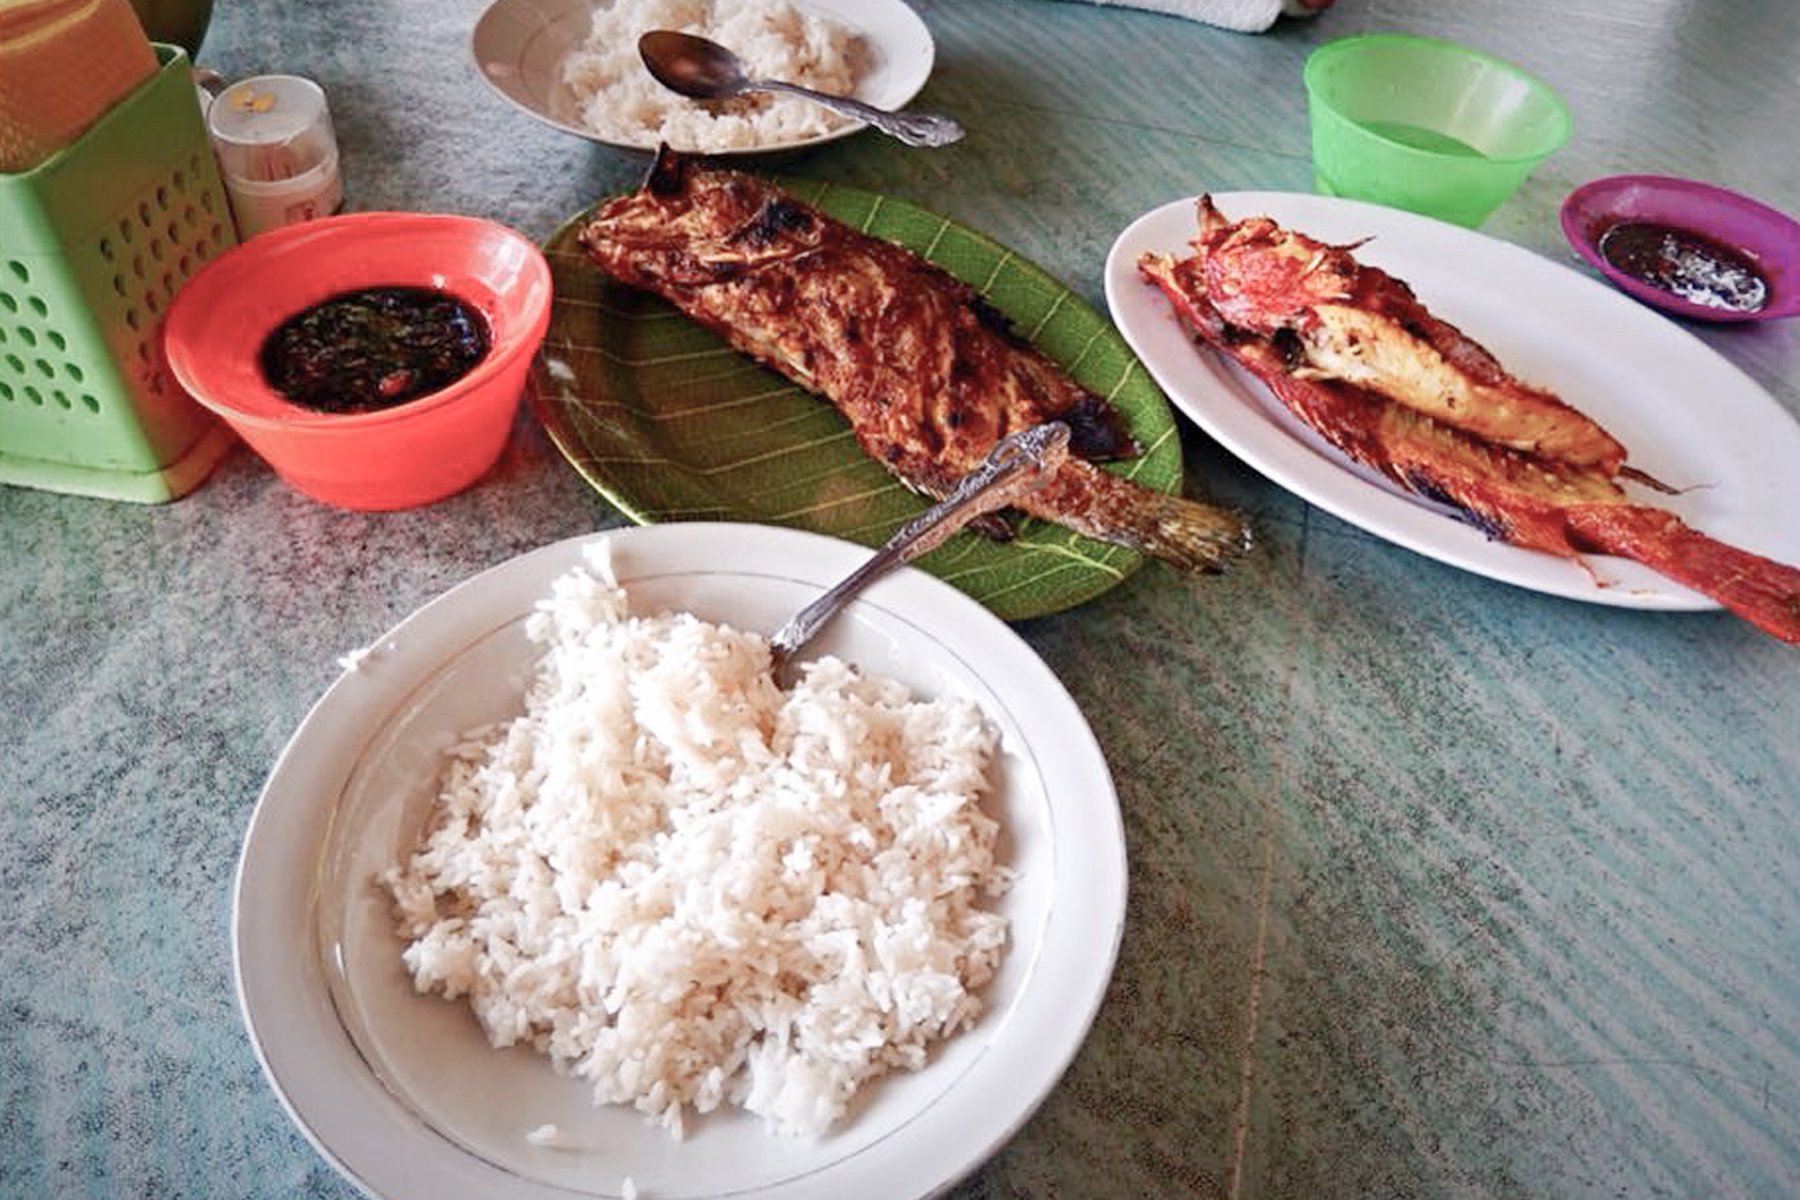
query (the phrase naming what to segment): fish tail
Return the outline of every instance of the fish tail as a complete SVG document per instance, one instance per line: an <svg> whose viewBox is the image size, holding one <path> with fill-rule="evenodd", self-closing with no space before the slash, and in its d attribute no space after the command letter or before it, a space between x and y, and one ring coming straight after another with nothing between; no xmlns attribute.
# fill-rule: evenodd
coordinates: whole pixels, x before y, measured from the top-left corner
<svg viewBox="0 0 1800 1200"><path fill-rule="evenodd" d="M1570 530L1595 550L1633 559L1688 587L1710 597L1734 613L1781 640L1800 645L1800 570L1714 539L1684 524L1674 515L1652 507L1636 505L1586 505L1569 508L1565 514Z"/></svg>
<svg viewBox="0 0 1800 1200"><path fill-rule="evenodd" d="M1020 508L1084 534L1156 557L1183 569L1218 573L1252 548L1251 530L1241 515L1222 507L1157 491L1079 461L1066 462L1056 478L1038 492L1019 501Z"/></svg>
<svg viewBox="0 0 1800 1200"><path fill-rule="evenodd" d="M1127 533L1143 552L1188 570L1216 572L1249 551L1253 543L1250 528L1239 514L1213 505L1140 488L1140 501L1134 506L1138 517L1127 526Z"/></svg>

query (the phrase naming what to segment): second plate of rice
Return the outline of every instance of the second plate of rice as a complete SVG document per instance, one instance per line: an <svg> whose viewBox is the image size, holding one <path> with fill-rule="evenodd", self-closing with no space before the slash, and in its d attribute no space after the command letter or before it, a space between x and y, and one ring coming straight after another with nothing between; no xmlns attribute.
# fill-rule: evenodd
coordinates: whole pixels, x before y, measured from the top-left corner
<svg viewBox="0 0 1800 1200"><path fill-rule="evenodd" d="M395 1200L462 1194L531 1200L570 1196L925 1197L943 1190L995 1152L1043 1100L1084 1039L1111 972L1125 911L1125 848L1111 776L1081 714L1053 674L1009 628L951 587L913 568L884 579L840 617L808 654L840 660L792 691L780 716L755 672L756 637L850 570L868 550L821 536L760 526L691 524L635 528L558 543L506 563L445 594L359 653L298 729L273 771L247 833L233 909L240 1004L264 1070L297 1124L329 1160L372 1196ZM658 1028L695 1014L661 1005L713 968L689 954L695 937L730 942L756 937L767 974L731 993L738 1007L772 1003L784 1048L836 1029L813 1068L793 1060L704 1113L732 1083L696 1076L684 1119L663 1101L594 1105L594 1085L629 1092L661 1044L688 1062L737 1011L661 1038L579 1037L601 1011ZM547 776L572 763L649 782L589 819L609 824L638 878L679 879L660 911L699 911L696 925L633 925L595 882L570 814L549 804ZM866 802L850 824L807 818L813 765L828 760L930 806L893 819L892 799ZM892 1069L860 1083L843 1111L819 1121L818 1094L773 1095L767 1080L824 1080L829 1091L857 1072L832 1066L881 1027L897 1038ZM794 976L801 961L848 943L856 926L884 929L883 970L833 969L811 982ZM868 878L868 908L823 909L794 886L828 860ZM604 712L635 705L640 731L608 750L569 722L571 686ZM524 1042L495 1050L495 1024L536 1022L577 1050L557 1065ZM786 795L719 824L706 796L743 782ZM526 943L563 949L495 966L487 943L483 985L467 933L503 927L502 955ZM813 906L804 929L748 929L744 914L785 905ZM741 871L755 843L764 833L787 841L773 874ZM664 836L632 830L651 798L668 798L675 826ZM607 929L624 930L629 953L610 943L606 994L586 975ZM586 866L534 881L535 864L563 858ZM484 1028L460 993L490 988ZM430 928L435 941L408 956L408 936ZM590 689L594 676L611 674L630 686ZM412 858L433 828L440 853ZM513 852L533 835L544 839L537 857ZM938 1032L914 1038L896 1013ZM410 906L415 921L404 936L395 919ZM789 757L765 762L765 742Z"/></svg>
<svg viewBox="0 0 1800 1200"><path fill-rule="evenodd" d="M885 110L900 109L918 93L930 75L936 51L926 24L901 0L590 0L495 0L474 26L471 48L480 75L506 99L541 121L605 145L652 151L663 141L680 150L713 155L737 155L791 151L844 137L865 127L798 97L761 94L709 105L677 96L651 78L637 55L636 38L651 28L669 28L711 37L741 55L753 77L777 78L855 97Z"/></svg>

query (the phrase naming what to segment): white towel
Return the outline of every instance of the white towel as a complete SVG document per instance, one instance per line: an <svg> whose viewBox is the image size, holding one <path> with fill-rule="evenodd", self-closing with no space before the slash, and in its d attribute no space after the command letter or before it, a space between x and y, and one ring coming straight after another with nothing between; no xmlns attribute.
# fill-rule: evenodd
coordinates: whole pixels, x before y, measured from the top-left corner
<svg viewBox="0 0 1800 1200"><path fill-rule="evenodd" d="M1332 0L1207 0L1092 0L1096 3L1143 9L1192 19L1239 32L1264 32L1281 16L1308 16L1331 5Z"/></svg>

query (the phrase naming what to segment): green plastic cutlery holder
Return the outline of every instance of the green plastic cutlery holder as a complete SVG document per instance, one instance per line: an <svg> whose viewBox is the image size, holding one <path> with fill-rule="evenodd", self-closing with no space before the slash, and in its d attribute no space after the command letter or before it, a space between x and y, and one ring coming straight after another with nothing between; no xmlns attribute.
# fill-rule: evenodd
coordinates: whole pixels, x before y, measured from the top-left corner
<svg viewBox="0 0 1800 1200"><path fill-rule="evenodd" d="M237 242L185 51L158 44L159 70L70 145L26 173L0 174L0 483L146 503L170 501L198 487L233 443L232 434L184 392L166 369L160 339L163 314L180 286L207 261Z"/></svg>

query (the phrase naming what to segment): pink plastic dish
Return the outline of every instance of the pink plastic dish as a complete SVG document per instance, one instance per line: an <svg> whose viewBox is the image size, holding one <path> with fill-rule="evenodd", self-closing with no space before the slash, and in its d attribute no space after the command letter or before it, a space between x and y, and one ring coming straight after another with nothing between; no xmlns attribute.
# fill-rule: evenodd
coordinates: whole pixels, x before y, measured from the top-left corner
<svg viewBox="0 0 1800 1200"><path fill-rule="evenodd" d="M1566 237L1577 252L1617 287L1641 301L1683 318L1716 322L1760 321L1800 315L1800 223L1778 210L1724 188L1686 179L1648 175L1623 175L1594 180L1574 190L1561 205L1561 223ZM1756 264L1768 287L1766 303L1755 311L1712 307L1687 300L1617 269L1600 254L1599 240L1611 227L1631 220L1672 226L1702 235L1744 254Z"/></svg>
<svg viewBox="0 0 1800 1200"><path fill-rule="evenodd" d="M517 231L490 221L454 215L380 212L344 215L285 227L253 238L207 264L181 288L167 314L163 340L171 372L197 401L221 417L290 484L315 499L349 509L386 510L423 505L462 490L490 468L506 444L531 360L547 329L552 291L549 268L537 246ZM331 414L293 405L272 388L262 373L258 355L269 334L288 317L332 296L379 286L425 286L450 293L480 311L488 325L491 346L468 374L439 390L381 411Z"/></svg>

